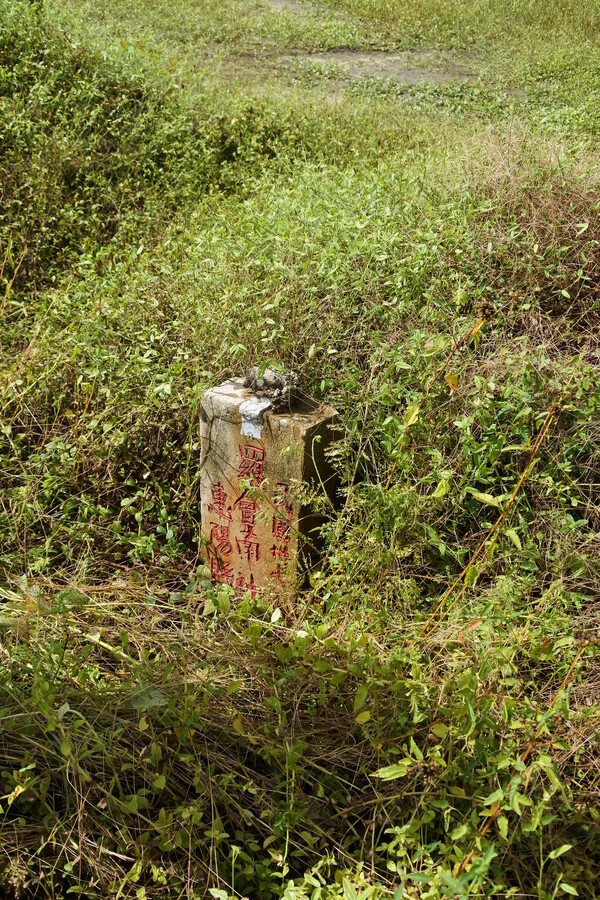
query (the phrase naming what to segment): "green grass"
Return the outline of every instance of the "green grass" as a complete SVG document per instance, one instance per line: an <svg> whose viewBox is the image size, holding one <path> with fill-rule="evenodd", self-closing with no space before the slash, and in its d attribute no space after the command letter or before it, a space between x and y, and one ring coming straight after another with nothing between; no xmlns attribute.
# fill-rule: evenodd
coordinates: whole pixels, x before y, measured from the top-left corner
<svg viewBox="0 0 600 900"><path fill-rule="evenodd" d="M325 898L386 897L595 896L598 873L598 529L600 508L598 294L600 287L596 6L590 3L331 3L277 11L268 2L59 4L0 1L0 715L0 882L9 896L172 897ZM265 360L298 370L305 390L336 405L344 428L334 454L342 486L339 509L325 528L326 553L306 592L274 611L270 597L251 602L210 586L199 560L198 403L204 389ZM431 48L483 61L478 82L407 86L379 79L340 80L335 69L288 65L284 56L347 48ZM466 591L425 624L519 486L492 553L469 570ZM520 478L550 409L553 420L521 487ZM444 361L482 315L484 324Z"/></svg>
<svg viewBox="0 0 600 900"><path fill-rule="evenodd" d="M512 41L521 40L527 45L547 43L550 36L556 46L597 46L600 21L598 7L592 0L543 0L537 3L530 0L508 0L502 3L484 0L472 3L467 0L424 0L415 6L406 0L328 0L327 6L347 11L381 28L396 39L430 41L440 45L502 46L507 49L517 49L510 45Z"/></svg>

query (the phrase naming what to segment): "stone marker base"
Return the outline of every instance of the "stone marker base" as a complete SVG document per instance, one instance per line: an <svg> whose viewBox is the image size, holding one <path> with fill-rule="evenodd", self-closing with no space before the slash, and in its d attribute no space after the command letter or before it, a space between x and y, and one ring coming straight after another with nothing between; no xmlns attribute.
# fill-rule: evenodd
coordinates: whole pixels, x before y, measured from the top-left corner
<svg viewBox="0 0 600 900"><path fill-rule="evenodd" d="M215 581L228 584L240 593L296 587L303 571L302 561L314 543L314 531L321 521L302 506L300 484L317 485L321 490L333 494L334 478L323 453L331 439L337 414L333 408L312 402L306 403L291 412L276 413L265 408L269 404L255 397L241 379L232 379L205 393L201 401L201 507L203 556Z"/></svg>

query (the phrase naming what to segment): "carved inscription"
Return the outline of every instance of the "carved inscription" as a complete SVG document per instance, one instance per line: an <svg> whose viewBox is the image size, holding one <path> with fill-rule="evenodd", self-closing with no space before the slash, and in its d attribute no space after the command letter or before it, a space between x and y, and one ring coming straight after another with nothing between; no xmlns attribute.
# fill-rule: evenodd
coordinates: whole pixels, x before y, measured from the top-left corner
<svg viewBox="0 0 600 900"><path fill-rule="evenodd" d="M213 485L211 492L212 501L208 507L210 515L210 539L208 550L212 579L231 586L240 593L250 592L255 597L258 577L257 567L261 564L263 574L266 566L270 577L282 584L290 566L290 544L293 513L290 486L284 482L277 482L258 499L254 490L262 487L268 465L265 449L256 443L239 444L239 465L233 481L226 486L220 481Z"/></svg>
<svg viewBox="0 0 600 900"><path fill-rule="evenodd" d="M273 543L269 550L274 562L275 567L270 575L282 583L287 574L290 560L290 534L293 514L293 510L291 502L289 485L280 482L275 485L273 497L274 514L272 518L272 530Z"/></svg>

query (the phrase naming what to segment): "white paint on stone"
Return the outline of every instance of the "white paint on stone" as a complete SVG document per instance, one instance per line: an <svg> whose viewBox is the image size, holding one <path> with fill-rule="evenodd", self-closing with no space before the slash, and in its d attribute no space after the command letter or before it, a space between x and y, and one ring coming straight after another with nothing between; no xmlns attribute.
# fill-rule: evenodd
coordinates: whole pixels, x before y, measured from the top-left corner
<svg viewBox="0 0 600 900"><path fill-rule="evenodd" d="M267 399L254 396L240 404L241 424L241 434L248 437L260 439L262 433L263 423L263 413L272 407L271 402Z"/></svg>

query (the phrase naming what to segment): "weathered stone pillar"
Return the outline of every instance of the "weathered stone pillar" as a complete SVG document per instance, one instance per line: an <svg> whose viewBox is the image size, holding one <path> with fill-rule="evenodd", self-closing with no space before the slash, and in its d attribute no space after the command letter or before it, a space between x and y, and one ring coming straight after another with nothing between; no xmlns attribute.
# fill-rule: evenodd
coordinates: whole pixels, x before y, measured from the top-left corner
<svg viewBox="0 0 600 900"><path fill-rule="evenodd" d="M302 569L301 560L314 540L314 530L321 522L301 504L298 488L302 482L329 492L333 489L332 473L325 460L324 451L331 439L336 413L331 407L305 401L292 411L274 412L269 401L257 398L241 379L233 379L205 393L201 401L201 504L203 556L214 580L229 584L239 593L295 587Z"/></svg>

